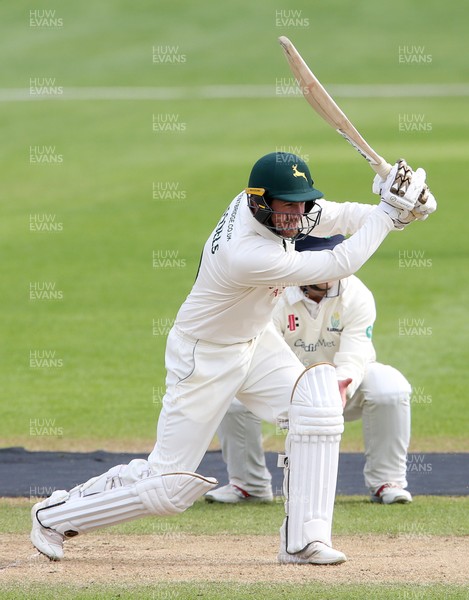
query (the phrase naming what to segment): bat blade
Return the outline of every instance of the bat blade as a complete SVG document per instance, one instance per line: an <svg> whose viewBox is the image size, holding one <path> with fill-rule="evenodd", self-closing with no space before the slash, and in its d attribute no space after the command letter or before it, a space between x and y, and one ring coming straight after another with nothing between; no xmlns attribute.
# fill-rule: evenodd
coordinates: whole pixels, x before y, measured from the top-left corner
<svg viewBox="0 0 469 600"><path fill-rule="evenodd" d="M392 167L387 161L373 150L332 98L312 72L292 43L287 37L281 36L279 40L291 70L305 98L312 107L320 116L349 142L368 162L373 170L385 179Z"/></svg>

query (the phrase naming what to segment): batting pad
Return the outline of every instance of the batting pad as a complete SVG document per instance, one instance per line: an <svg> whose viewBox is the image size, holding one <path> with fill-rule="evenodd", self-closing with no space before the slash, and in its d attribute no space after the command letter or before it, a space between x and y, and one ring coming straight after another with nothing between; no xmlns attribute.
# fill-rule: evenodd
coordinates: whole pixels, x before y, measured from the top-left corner
<svg viewBox="0 0 469 600"><path fill-rule="evenodd" d="M201 496L218 484L215 478L206 478L198 474L187 472L178 472L147 477L132 484L107 490L100 493L78 497L68 495L64 501L38 509L36 516L40 524L44 527L52 529L69 538L101 527L113 525L148 515L168 516L182 512L188 508Z"/></svg>
<svg viewBox="0 0 469 600"><path fill-rule="evenodd" d="M287 552L291 554L301 551L311 542L319 541L331 546L331 534L333 511L336 488L340 440L344 427L342 403L334 366L325 362L305 369L293 389L289 415L289 431L286 442L287 458L285 472L284 490L286 498L286 522Z"/></svg>

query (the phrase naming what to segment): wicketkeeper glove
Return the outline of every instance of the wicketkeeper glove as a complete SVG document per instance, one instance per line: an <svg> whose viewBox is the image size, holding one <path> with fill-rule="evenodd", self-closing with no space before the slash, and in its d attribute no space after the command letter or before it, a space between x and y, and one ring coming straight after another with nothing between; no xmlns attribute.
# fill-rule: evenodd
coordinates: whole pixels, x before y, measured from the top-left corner
<svg viewBox="0 0 469 600"><path fill-rule="evenodd" d="M393 166L385 181L377 174L373 182L373 192L381 196L380 208L390 216L394 223L396 229L401 229L409 223L415 220L425 220L437 207L436 201L425 182L426 178L425 169L419 168L414 172L403 158Z"/></svg>

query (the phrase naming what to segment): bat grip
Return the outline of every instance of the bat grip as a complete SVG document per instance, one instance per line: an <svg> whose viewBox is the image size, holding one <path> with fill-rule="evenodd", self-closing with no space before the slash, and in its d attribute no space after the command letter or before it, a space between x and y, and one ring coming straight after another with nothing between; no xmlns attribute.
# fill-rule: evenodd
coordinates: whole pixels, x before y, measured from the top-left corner
<svg viewBox="0 0 469 600"><path fill-rule="evenodd" d="M386 179L388 175L392 168L392 166L383 159L380 163L376 164L371 164L370 162L370 165L375 172L384 180Z"/></svg>

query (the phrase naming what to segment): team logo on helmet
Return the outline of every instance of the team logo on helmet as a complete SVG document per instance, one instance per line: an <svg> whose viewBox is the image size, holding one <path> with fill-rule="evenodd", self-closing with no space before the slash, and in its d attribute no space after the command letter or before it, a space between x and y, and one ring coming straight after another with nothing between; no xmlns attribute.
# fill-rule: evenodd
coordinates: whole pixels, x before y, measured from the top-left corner
<svg viewBox="0 0 469 600"><path fill-rule="evenodd" d="M295 177L302 177L307 181L308 181L306 176L304 172L298 171L297 166L297 164L293 164L295 165L292 165L293 175Z"/></svg>

